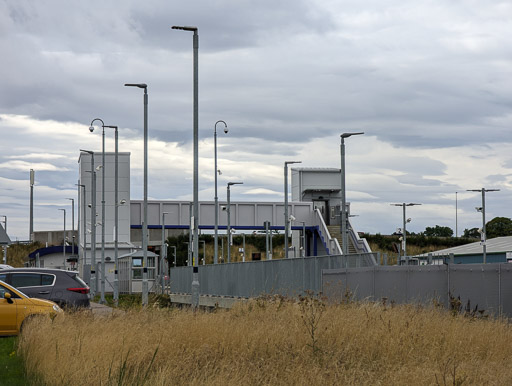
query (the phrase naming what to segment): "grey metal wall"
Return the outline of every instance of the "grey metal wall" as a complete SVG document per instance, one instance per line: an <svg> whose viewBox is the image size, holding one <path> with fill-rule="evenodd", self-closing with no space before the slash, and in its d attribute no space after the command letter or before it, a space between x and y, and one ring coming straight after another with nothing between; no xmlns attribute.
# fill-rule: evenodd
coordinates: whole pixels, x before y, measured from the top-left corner
<svg viewBox="0 0 512 386"><path fill-rule="evenodd" d="M326 270L322 272L322 292L332 299L340 298L348 288L356 299L380 300L385 297L389 302L404 303L429 303L436 299L445 306L449 306L449 293L456 297L460 296L464 307L469 299L472 308L477 306L492 315L499 315L501 311L504 315L512 316L512 264L468 264L417 266L379 266L364 268Z"/></svg>
<svg viewBox="0 0 512 386"><path fill-rule="evenodd" d="M322 287L322 270L350 267L362 267L375 265L375 254L364 254L341 256L323 256L300 258L259 261L199 266L200 295L247 297L254 297L264 294L279 294L293 297L306 291L320 292ZM186 267L171 268L171 293L191 293L192 267Z"/></svg>

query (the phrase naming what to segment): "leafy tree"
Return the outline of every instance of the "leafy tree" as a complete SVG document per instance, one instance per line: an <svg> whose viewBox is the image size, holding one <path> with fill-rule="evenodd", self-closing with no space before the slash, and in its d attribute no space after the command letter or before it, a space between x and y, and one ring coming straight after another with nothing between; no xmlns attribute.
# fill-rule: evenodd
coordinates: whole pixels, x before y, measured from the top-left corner
<svg viewBox="0 0 512 386"><path fill-rule="evenodd" d="M466 229L468 228L464 229L463 236L465 238L480 238L480 233L477 228Z"/></svg>
<svg viewBox="0 0 512 386"><path fill-rule="evenodd" d="M487 239L492 238L504 236L512 236L512 221L510 218L502 217L496 217L490 221L486 225Z"/></svg>
<svg viewBox="0 0 512 386"><path fill-rule="evenodd" d="M423 232L425 236L430 237L452 237L453 235L453 230L449 227L436 225L435 227L426 227L425 231Z"/></svg>

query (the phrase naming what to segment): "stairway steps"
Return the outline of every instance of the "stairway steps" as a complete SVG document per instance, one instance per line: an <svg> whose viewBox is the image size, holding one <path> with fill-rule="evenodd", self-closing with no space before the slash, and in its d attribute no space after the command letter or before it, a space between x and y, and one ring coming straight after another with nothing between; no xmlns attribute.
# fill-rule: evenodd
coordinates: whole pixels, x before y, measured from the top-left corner
<svg viewBox="0 0 512 386"><path fill-rule="evenodd" d="M342 240L340 229L340 225L329 225L327 227L331 236L332 237L337 239L339 243L341 248L343 249ZM348 250L349 254L353 254L357 253L357 251L350 238L347 240L349 241Z"/></svg>

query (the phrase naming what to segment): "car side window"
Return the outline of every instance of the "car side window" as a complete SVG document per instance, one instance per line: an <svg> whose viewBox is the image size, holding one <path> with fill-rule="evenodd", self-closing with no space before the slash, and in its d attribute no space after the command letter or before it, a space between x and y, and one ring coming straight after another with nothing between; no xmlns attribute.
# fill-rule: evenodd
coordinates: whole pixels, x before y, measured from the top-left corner
<svg viewBox="0 0 512 386"><path fill-rule="evenodd" d="M52 275L46 274L42 274L41 277L41 285L45 286L46 285L53 285L54 283L54 276Z"/></svg>
<svg viewBox="0 0 512 386"><path fill-rule="evenodd" d="M5 274L0 274L0 280L6 282L7 280L7 274L3 273Z"/></svg>
<svg viewBox="0 0 512 386"><path fill-rule="evenodd" d="M41 286L41 274L33 273L11 273L11 285L17 288L37 286Z"/></svg>

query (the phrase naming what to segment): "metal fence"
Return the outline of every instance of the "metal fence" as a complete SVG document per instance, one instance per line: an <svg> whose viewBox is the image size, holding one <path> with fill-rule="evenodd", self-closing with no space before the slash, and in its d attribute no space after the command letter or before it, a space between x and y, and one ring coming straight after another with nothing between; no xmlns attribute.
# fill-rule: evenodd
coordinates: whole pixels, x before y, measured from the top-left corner
<svg viewBox="0 0 512 386"><path fill-rule="evenodd" d="M329 269L372 266L376 264L375 255L371 253L352 255L337 255L257 261L199 266L200 295L243 297L254 297L264 294L279 294L287 296L295 296L306 291L320 292L322 287L322 270ZM182 267L172 268L170 276L171 280L171 293L191 294L192 267Z"/></svg>
<svg viewBox="0 0 512 386"><path fill-rule="evenodd" d="M485 310L486 314L512 316L512 264L505 263L501 264L453 264L422 266L377 266L365 268L323 270L322 275L322 291L329 299L334 300L342 298L348 289L356 300L368 299L374 301L379 301L386 297L388 302L429 304L434 300L448 307L450 303L450 295L456 298L460 296L461 304L464 308L469 303L473 310L477 305L479 310Z"/></svg>

